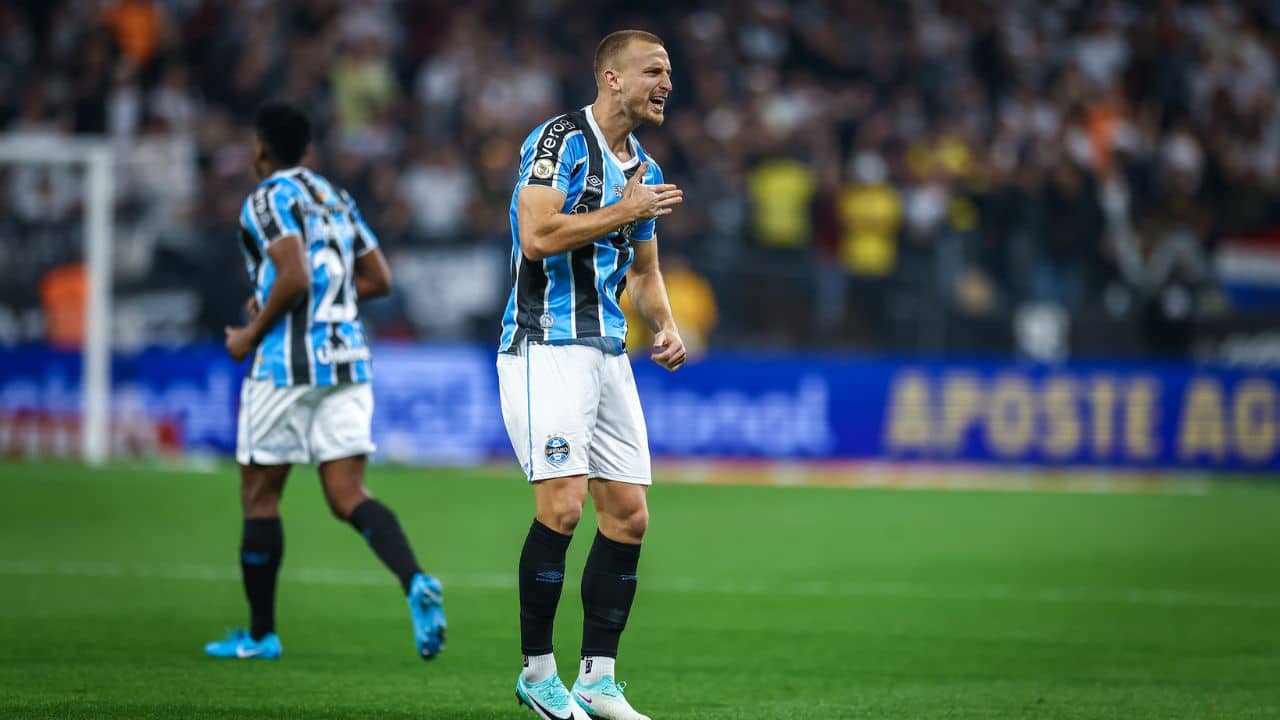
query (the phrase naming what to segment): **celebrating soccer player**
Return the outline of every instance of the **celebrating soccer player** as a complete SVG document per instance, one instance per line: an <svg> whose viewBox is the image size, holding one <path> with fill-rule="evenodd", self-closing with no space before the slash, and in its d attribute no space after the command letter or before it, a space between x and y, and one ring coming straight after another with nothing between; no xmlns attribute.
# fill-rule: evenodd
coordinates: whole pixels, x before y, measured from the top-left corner
<svg viewBox="0 0 1280 720"><path fill-rule="evenodd" d="M279 658L282 648L274 624L274 602L284 543L278 503L293 463L317 463L326 500L334 515L354 526L382 562L397 576L407 597L418 654L427 660L442 650L446 627L439 580L422 572L394 513L367 493L364 484L365 457L375 449L370 435L373 404L369 348L357 310L357 300L387 294L391 286L390 272L373 233L361 217L351 196L300 165L310 140L310 123L299 110L288 104L268 104L257 112L254 166L262 181L245 202L240 216L242 249L254 291L249 303L253 320L245 327L226 328L226 348L238 362L253 353L252 367L243 383L238 420L237 458L241 468L241 498L244 520L240 554L243 582L251 613L251 626L205 646L209 656L237 658Z"/></svg>
<svg viewBox="0 0 1280 720"><path fill-rule="evenodd" d="M660 167L648 156L631 132L641 124L661 125L671 85L671 66L661 39L645 31L625 30L608 35L599 45L593 62L598 95L592 105L551 119L534 130L522 145L519 177L512 199L511 293L505 311L498 363L502 410L509 437L534 492L536 514L519 559L520 624L524 667L516 683L517 698L542 718L562 720L587 716L616 720L648 720L631 707L615 677L615 659L636 591L638 559L648 520L646 493L651 480L646 428L624 342L627 325L617 300L626 287L636 308L655 333L652 360L673 371L685 361L685 349L674 322L658 263L654 222L682 202L682 190L664 182ZM579 674L571 695L558 676L552 649L553 622L563 583L566 551L589 493L600 523L584 569L581 591L585 615Z"/></svg>

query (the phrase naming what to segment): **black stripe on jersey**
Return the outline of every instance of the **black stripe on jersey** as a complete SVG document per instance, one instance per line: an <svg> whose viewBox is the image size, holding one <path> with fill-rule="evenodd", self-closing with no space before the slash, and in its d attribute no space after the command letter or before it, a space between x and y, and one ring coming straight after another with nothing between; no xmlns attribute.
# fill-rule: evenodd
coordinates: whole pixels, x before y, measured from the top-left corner
<svg viewBox="0 0 1280 720"><path fill-rule="evenodd" d="M353 370L351 362L341 362L334 365L336 381L340 383L348 383L353 382ZM346 343L339 333L337 324L329 323L330 333L328 342L331 348L343 348L347 347Z"/></svg>
<svg viewBox="0 0 1280 720"><path fill-rule="evenodd" d="M240 239L243 249L250 259L255 275L262 262L262 254L256 240L251 232L246 227L240 226Z"/></svg>
<svg viewBox="0 0 1280 720"><path fill-rule="evenodd" d="M288 176L298 182L304 189L315 204L320 205L325 205L327 201L326 195L311 179L305 171L300 170Z"/></svg>
<svg viewBox="0 0 1280 720"><path fill-rule="evenodd" d="M553 187L557 169L567 136L580 128L588 127L584 119L579 122L573 119L574 114L581 116L581 112L560 116L550 121L545 125L536 142L527 184Z"/></svg>
<svg viewBox="0 0 1280 720"><path fill-rule="evenodd" d="M370 244L365 236L363 229L354 212L348 212L348 220L351 225L354 234L353 247L353 252L357 258L363 254L369 249Z"/></svg>
<svg viewBox="0 0 1280 720"><path fill-rule="evenodd" d="M254 192L251 210L258 225L262 230L264 243L269 244L281 235L282 231L280 224L276 222L275 216L271 209L270 193L274 190L274 184L270 184L260 188Z"/></svg>
<svg viewBox="0 0 1280 720"><path fill-rule="evenodd" d="M310 385L313 381L311 353L306 345L310 327L310 313L313 289L309 278L307 291L290 312L291 321L290 328L290 347L291 369L294 385ZM296 203L289 209L298 227L303 230L304 235L301 239L304 253L307 252L307 242L303 215Z"/></svg>
<svg viewBox="0 0 1280 720"><path fill-rule="evenodd" d="M633 221L627 228L621 229L614 243L614 247L618 252L615 265L615 271L620 270L631 260L634 250L631 244L630 235L636 225ZM640 164L638 161L633 167L623 172L625 177L630 180L639 169ZM625 275L620 281L615 294L615 300L619 300L626 281Z"/></svg>
<svg viewBox="0 0 1280 720"><path fill-rule="evenodd" d="M311 302L311 293L309 289L304 296L300 297L291 310L289 316L289 329L290 367L293 385L310 385L313 381L311 369L311 354L307 346L307 336L309 328L309 313Z"/></svg>
<svg viewBox="0 0 1280 720"><path fill-rule="evenodd" d="M531 261L521 253L518 258L519 268L512 262L513 283L516 289L516 321L517 329L513 339L513 346L520 346L527 335L539 333L535 328L540 328L540 318L546 311L546 290L548 281L542 261Z"/></svg>
<svg viewBox="0 0 1280 720"><path fill-rule="evenodd" d="M597 337L602 335L600 319L599 294L596 286L597 278L596 262L597 248L595 242L572 251L570 259L573 282L573 310L577 337ZM583 133L588 152L587 171L583 181L583 191L573 209L573 213L586 212L603 207L604 165L602 152L594 133ZM573 122L582 127L589 127L583 111L577 111L566 116Z"/></svg>

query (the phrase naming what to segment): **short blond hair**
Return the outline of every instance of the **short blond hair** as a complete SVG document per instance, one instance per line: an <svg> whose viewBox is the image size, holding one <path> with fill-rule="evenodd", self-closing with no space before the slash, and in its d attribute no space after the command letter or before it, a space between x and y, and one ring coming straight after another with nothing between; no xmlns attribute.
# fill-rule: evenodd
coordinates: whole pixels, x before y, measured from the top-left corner
<svg viewBox="0 0 1280 720"><path fill-rule="evenodd" d="M597 47L594 58L594 71L596 78L600 77L605 69L612 66L616 63L618 55L628 47L631 42L636 41L645 42L665 47L664 42L657 36L644 30L628 29L613 32L606 36Z"/></svg>

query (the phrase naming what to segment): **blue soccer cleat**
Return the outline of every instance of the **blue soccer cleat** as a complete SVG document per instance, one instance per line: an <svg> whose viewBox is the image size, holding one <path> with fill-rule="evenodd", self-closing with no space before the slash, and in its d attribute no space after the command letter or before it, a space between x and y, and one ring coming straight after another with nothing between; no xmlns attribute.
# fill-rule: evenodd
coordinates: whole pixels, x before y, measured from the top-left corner
<svg viewBox="0 0 1280 720"><path fill-rule="evenodd" d="M207 655L217 658L246 659L279 659L282 653L282 646L278 637L274 632L268 633L259 640L255 641L246 629L236 629L229 632L228 636L223 640L207 643L204 648Z"/></svg>
<svg viewBox="0 0 1280 720"><path fill-rule="evenodd" d="M589 716L571 699L568 692L558 676L553 675L540 682L528 684L521 674L516 682L516 696L520 704L527 706L542 720L590 720Z"/></svg>
<svg viewBox="0 0 1280 720"><path fill-rule="evenodd" d="M592 718L603 720L650 720L649 717L634 710L623 694L626 686L625 682L617 683L611 676L607 675L591 685L584 685L579 678L573 686L572 699Z"/></svg>
<svg viewBox="0 0 1280 720"><path fill-rule="evenodd" d="M407 598L413 624L415 643L421 657L425 660L433 659L444 647L447 624L443 608L443 594L441 582L433 576L420 573L414 576Z"/></svg>

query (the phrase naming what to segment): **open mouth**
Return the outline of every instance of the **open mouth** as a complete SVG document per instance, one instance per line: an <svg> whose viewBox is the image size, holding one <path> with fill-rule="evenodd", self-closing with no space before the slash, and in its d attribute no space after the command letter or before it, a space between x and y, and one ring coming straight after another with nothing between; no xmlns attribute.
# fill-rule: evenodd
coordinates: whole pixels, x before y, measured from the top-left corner
<svg viewBox="0 0 1280 720"><path fill-rule="evenodd" d="M665 107L666 97L664 96L654 96L649 99L649 107L655 112L660 114L663 113Z"/></svg>

